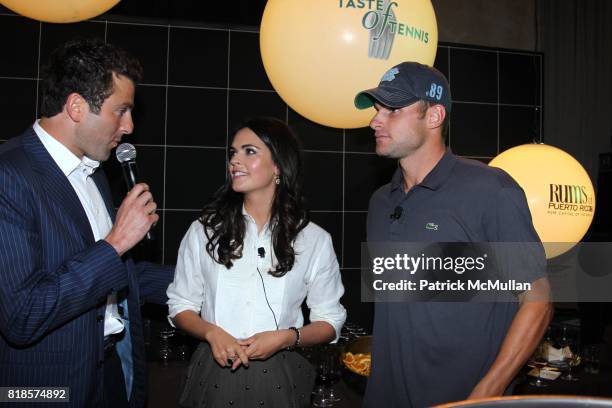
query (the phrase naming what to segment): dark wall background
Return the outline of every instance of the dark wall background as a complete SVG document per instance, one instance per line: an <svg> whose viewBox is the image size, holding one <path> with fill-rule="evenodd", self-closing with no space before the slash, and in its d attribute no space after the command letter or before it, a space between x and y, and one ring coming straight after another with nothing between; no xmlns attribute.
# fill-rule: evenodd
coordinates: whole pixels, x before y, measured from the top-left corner
<svg viewBox="0 0 612 408"><path fill-rule="evenodd" d="M259 53L257 27L221 27L199 23L179 24L160 24L144 18L128 21L112 17L68 25L39 23L13 14L0 7L0 47L3 51L0 61L0 140L6 140L19 134L38 117L38 89L40 65L57 44L74 37L98 37L122 46L140 58L145 68L144 82L137 86L134 133L124 139L137 147L141 178L150 184L159 207L161 219L154 232L158 238L151 247L141 249L140 257L171 264L175 262L179 242L191 221L197 217L199 210L225 178L226 143L234 127L247 116L266 115L282 118L298 133L304 145L306 162L306 193L313 220L332 234L347 291L343 301L349 312L349 319L367 326L371 325L371 305L360 303L359 272L360 244L365 238L365 221L369 196L375 189L389 180L395 168L394 161L378 158L374 153L373 132L368 128L349 130L327 128L311 122L292 111L273 90L265 74ZM440 43L435 64L449 79L454 101L448 142L455 153L486 162L508 147L541 139L542 54L531 52ZM105 166L118 198L123 196L123 184L118 166L112 158Z"/></svg>
<svg viewBox="0 0 612 408"><path fill-rule="evenodd" d="M536 12L536 3L540 0L463 0L459 1L437 0L430 0L436 13L440 40L458 43L465 43L484 46L502 47L532 51L536 49L535 39L537 35Z"/></svg>

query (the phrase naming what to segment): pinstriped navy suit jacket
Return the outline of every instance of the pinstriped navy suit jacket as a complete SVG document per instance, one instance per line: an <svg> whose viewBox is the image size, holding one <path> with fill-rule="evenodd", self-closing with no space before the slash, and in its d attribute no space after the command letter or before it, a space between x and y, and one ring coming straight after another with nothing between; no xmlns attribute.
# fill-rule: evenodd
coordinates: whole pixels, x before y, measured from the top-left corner
<svg viewBox="0 0 612 408"><path fill-rule="evenodd" d="M105 240L95 242L86 214L71 184L52 159L31 127L22 135L3 144L0 150L0 386L70 386L71 407L87 407L97 405L101 399L103 384L103 332L106 297L112 291L119 290L128 301L130 331L133 347L134 377L130 405L134 407L143 406L146 397L144 344L140 312L140 300L164 304L167 299L165 291L173 276L173 268L145 263L136 264L128 257L121 258ZM114 213L109 186L101 168L93 176L113 220Z"/></svg>

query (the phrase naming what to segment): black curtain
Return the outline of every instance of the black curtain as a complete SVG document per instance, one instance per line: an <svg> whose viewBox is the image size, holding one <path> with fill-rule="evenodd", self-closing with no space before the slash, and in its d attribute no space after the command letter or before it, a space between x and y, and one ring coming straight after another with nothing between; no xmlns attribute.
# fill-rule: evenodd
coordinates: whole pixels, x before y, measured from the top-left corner
<svg viewBox="0 0 612 408"><path fill-rule="evenodd" d="M599 154L612 150L612 0L537 0L538 47L544 54L544 127L544 142L563 149L574 156L586 169L593 181L597 184ZM600 343L604 341L605 328L612 323L612 303L577 303L581 324L582 344ZM598 201L604 189L599 179ZM611 209L598 207L596 211L611 211ZM592 224L592 230L598 228Z"/></svg>
<svg viewBox="0 0 612 408"><path fill-rule="evenodd" d="M598 154L611 150L612 140L612 0L537 0L538 40L539 48L544 54L544 142L562 149L573 155L586 168L595 184L598 167Z"/></svg>

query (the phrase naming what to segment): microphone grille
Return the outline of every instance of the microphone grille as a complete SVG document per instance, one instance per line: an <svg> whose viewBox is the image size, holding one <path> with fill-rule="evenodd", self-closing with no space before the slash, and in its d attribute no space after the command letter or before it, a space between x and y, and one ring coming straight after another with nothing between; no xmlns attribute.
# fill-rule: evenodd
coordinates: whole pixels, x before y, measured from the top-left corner
<svg viewBox="0 0 612 408"><path fill-rule="evenodd" d="M122 163L133 160L135 160L136 156L136 150L134 146L129 143L121 143L116 149L116 157L119 162Z"/></svg>

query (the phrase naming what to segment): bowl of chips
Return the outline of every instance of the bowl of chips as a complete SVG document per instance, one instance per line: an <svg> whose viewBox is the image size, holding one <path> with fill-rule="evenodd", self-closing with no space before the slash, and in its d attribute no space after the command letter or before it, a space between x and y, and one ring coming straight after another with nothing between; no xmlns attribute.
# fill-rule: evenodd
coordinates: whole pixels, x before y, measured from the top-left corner
<svg viewBox="0 0 612 408"><path fill-rule="evenodd" d="M371 360L371 336L362 336L348 342L345 346L343 351L340 356L341 361L341 365L343 369L343 378L346 384L358 393L363 394L370 374Z"/></svg>

